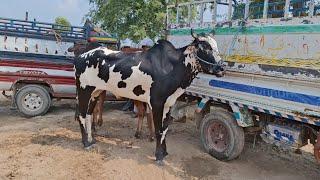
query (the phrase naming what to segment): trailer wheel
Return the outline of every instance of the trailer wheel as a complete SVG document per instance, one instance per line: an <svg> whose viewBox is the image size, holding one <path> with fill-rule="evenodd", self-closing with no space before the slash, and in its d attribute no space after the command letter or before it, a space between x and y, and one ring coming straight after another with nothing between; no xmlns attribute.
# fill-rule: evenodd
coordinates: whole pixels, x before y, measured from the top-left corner
<svg viewBox="0 0 320 180"><path fill-rule="evenodd" d="M236 121L231 113L221 108L216 108L215 112L212 112L206 115L203 119L200 126L200 135L202 144L205 150L212 156L220 160L227 161L234 159L240 155L243 149L244 145L244 133L242 128L237 125Z"/></svg>
<svg viewBox="0 0 320 180"><path fill-rule="evenodd" d="M51 98L48 92L43 86L37 85L25 85L16 93L15 98L16 104L19 111L21 113L25 116L30 117L41 115L45 114L48 110L50 108L51 102Z"/></svg>

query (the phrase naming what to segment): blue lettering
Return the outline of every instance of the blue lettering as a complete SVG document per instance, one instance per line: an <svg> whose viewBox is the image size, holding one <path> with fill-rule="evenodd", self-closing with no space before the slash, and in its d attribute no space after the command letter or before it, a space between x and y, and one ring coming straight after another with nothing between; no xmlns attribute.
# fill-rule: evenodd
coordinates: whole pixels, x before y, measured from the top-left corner
<svg viewBox="0 0 320 180"><path fill-rule="evenodd" d="M279 138L283 137L288 138L289 141L294 142L295 140L293 136L289 134L282 132L278 131L280 130L275 129L274 131L274 135L275 134L277 138Z"/></svg>

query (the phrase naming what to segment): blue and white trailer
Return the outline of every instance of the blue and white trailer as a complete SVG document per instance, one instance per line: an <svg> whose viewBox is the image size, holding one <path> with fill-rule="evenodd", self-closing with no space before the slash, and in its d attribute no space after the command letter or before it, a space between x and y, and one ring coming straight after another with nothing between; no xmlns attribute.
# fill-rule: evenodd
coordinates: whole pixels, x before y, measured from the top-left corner
<svg viewBox="0 0 320 180"><path fill-rule="evenodd" d="M196 113L202 143L205 150L213 156L222 160L232 160L240 155L244 146L244 131L257 131L266 142L285 147L299 148L311 142L314 146L314 152L316 159L320 161L320 45L320 17L318 11L320 7L315 1L297 0L270 1L266 0L256 3L248 1L244 3L228 0L207 0L205 1L196 1L168 6L167 15L168 40L172 42L176 47L181 47L193 41L189 31L193 29L199 33L208 33L214 30L220 53L225 59L227 69L225 77L219 78L206 74L199 74L187 90L187 95L198 99L198 107ZM226 15L221 15L224 7Z"/></svg>

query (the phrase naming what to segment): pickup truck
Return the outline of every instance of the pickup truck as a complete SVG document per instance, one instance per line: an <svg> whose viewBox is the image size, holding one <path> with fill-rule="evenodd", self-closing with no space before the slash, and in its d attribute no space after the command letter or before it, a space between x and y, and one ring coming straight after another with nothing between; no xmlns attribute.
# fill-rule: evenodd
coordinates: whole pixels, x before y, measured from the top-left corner
<svg viewBox="0 0 320 180"><path fill-rule="evenodd" d="M18 109L24 116L34 116L46 114L51 105L52 99L57 98L75 98L75 85L73 65L74 54L66 50L77 42L82 41L87 41L91 42L95 41L116 48L118 44L117 38L105 32L93 27L88 20L83 27L73 26L68 27L55 24L31 21L20 20L4 18L0 18L0 89L5 96L7 91L12 91L12 105Z"/></svg>
<svg viewBox="0 0 320 180"><path fill-rule="evenodd" d="M236 1L225 1L203 0L170 5L167 10L167 39L173 43L177 48L185 46L193 40L190 34L191 29L200 34L215 31L215 37L220 52L226 63L226 74L222 79L206 74L199 74L188 89L186 94L192 99L197 98L198 102L196 117L202 143L205 150L216 158L223 160L232 160L240 155L244 147L245 136L243 132L249 132L260 135L262 139L269 143L285 148L292 148L297 149L309 143L314 144L314 154L320 163L320 25L319 6L312 1L297 1L283 0L275 2L266 0L262 2L247 1L243 3ZM226 15L221 14L221 9L225 9ZM180 111L178 107L176 111Z"/></svg>

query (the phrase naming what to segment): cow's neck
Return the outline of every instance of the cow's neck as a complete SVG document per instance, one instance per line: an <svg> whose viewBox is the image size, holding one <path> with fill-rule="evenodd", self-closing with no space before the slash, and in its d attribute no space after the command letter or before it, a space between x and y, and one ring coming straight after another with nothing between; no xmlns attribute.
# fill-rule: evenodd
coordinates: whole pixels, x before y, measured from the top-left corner
<svg viewBox="0 0 320 180"><path fill-rule="evenodd" d="M191 70L189 71L193 74L197 75L201 69L201 67L197 59L196 58L196 50L194 46L192 45L190 45L183 48L182 49L183 55L185 56L183 62L186 67L187 68Z"/></svg>
<svg viewBox="0 0 320 180"><path fill-rule="evenodd" d="M183 87L184 88L188 87L191 83L192 81L197 75L201 70L201 67L195 56L195 52L196 50L194 46L189 45L180 49L179 49L181 53L182 59L182 66L184 69L181 82Z"/></svg>

